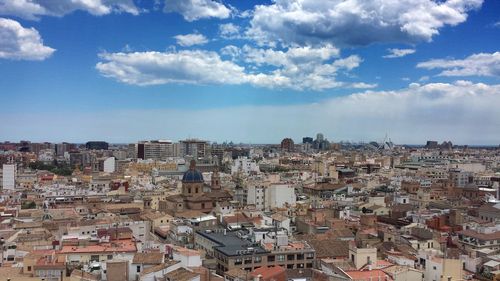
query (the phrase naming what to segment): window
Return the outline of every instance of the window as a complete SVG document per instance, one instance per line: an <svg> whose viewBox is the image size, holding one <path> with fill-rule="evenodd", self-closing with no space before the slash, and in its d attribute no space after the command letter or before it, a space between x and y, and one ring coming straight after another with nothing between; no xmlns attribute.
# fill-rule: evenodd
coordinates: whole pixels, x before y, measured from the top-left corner
<svg viewBox="0 0 500 281"><path fill-rule="evenodd" d="M139 264L136 268L136 272L139 273L141 272L141 267Z"/></svg>
<svg viewBox="0 0 500 281"><path fill-rule="evenodd" d="M285 255L277 255L277 261L285 261Z"/></svg>
<svg viewBox="0 0 500 281"><path fill-rule="evenodd" d="M294 260L295 259L295 255L294 254L290 254L288 255L287 256L287 260Z"/></svg>
<svg viewBox="0 0 500 281"><path fill-rule="evenodd" d="M113 255L107 255L107 259L109 260L113 259Z"/></svg>
<svg viewBox="0 0 500 281"><path fill-rule="evenodd" d="M269 255L267 259L268 261L269 262L274 262L275 260L275 256L274 255L270 255L270 257Z"/></svg>
<svg viewBox="0 0 500 281"><path fill-rule="evenodd" d="M257 257L254 257L254 262L256 263L260 263L262 260L263 259L259 256L255 256Z"/></svg>
<svg viewBox="0 0 500 281"><path fill-rule="evenodd" d="M30 272L32 269L31 265L30 267L29 265L27 268L27 272L28 270Z"/></svg>

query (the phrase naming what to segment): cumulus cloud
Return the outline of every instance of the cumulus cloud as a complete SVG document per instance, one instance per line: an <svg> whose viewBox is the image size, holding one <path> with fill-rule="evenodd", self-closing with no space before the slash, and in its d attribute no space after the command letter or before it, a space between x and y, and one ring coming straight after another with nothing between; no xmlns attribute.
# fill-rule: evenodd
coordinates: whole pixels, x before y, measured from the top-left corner
<svg viewBox="0 0 500 281"><path fill-rule="evenodd" d="M224 56L232 57L231 58L232 60L236 60L241 54L241 49L233 45L228 45L222 48L221 47L220 53Z"/></svg>
<svg viewBox="0 0 500 281"><path fill-rule="evenodd" d="M281 82L276 87L286 87L298 90L310 89L315 90L321 90L342 87L350 87L350 84L339 81L336 78L339 71L349 71L359 66L362 60L359 56L354 55L344 58L338 58L340 50L329 44L318 47L313 47L309 46L299 47L293 47L283 50L254 48L246 45L242 48L242 57L245 62L260 67L276 67L273 71L269 72L265 78L273 77Z"/></svg>
<svg viewBox="0 0 500 281"><path fill-rule="evenodd" d="M204 35L195 33L194 34L178 35L173 37L176 39L178 45L185 47L190 46L207 44L208 40Z"/></svg>
<svg viewBox="0 0 500 281"><path fill-rule="evenodd" d="M22 18L30 20L37 20L41 16L56 16L60 17L73 12L77 10L81 10L97 16L106 15L115 12L120 12L129 13L135 15L139 14L140 10L134 4L133 0L83 0L61 1L31 0L0 0L0 15L16 16Z"/></svg>
<svg viewBox="0 0 500 281"><path fill-rule="evenodd" d="M201 19L212 18L216 18L223 19L228 18L231 14L231 10L223 4L219 2L211 0L166 0L164 10L166 12L175 12L181 14L185 20L190 22L195 21Z"/></svg>
<svg viewBox="0 0 500 281"><path fill-rule="evenodd" d="M414 53L417 51L414 49L403 49L391 48L387 50L390 53L388 54L383 56L383 58L396 58L403 57Z"/></svg>
<svg viewBox="0 0 500 281"><path fill-rule="evenodd" d="M220 24L219 27L219 33L222 38L228 39L232 39L239 38L240 36L240 27L232 23L228 23L226 24Z"/></svg>
<svg viewBox="0 0 500 281"><path fill-rule="evenodd" d="M455 143L468 144L498 144L500 137L500 111L496 108L500 101L500 85L474 84L470 82L461 81L454 83L436 83L421 85L416 84L410 87L395 91L367 91L355 94L330 98L317 103L296 105L262 106L243 106L196 110L175 109L153 110L109 111L86 113L71 112L71 114L57 111L51 114L27 114L10 116L6 113L0 113L0 117L8 122L0 122L0 131L12 133L4 137L11 139L21 139L27 136L43 141L55 135L60 136L59 140L80 142L86 139L100 139L104 136L114 136L108 141L119 142L130 142L145 138L155 139L172 137L161 132L175 132L179 138L191 136L195 131L197 137L219 141L228 140L257 143L277 143L284 137L291 137L296 139L319 132L325 133L330 140L380 140L386 132L397 143L425 143L426 139L451 140ZM59 126L47 128L44 124L53 123L56 119ZM88 121L77 127L73 125L83 119ZM96 127L91 124L102 124ZM104 119L109 121L102 123Z"/></svg>
<svg viewBox="0 0 500 281"><path fill-rule="evenodd" d="M18 22L10 19L0 18L0 58L18 60L43 60L51 56L55 49L44 45L41 37L36 29L32 28L25 28Z"/></svg>
<svg viewBox="0 0 500 281"><path fill-rule="evenodd" d="M483 76L500 77L500 52L496 52L494 53L484 53L474 54L464 59L435 59L417 64L417 67L428 69L440 69L444 70L438 75L443 76Z"/></svg>
<svg viewBox="0 0 500 281"><path fill-rule="evenodd" d="M338 58L339 50L331 45L326 45L315 48L307 46L290 48L286 50L258 49L246 45L241 49L232 45L221 48L221 55L230 57L232 60L224 60L216 52L200 50L189 50L160 52L104 53L100 55L101 61L95 66L104 76L114 78L121 82L139 85L152 85L174 83L203 84L248 84L259 87L276 88L288 88L296 90L321 90L339 87L368 88L370 84L353 84L339 81L335 78L339 72L347 72L359 66L362 61L360 57L353 55L343 58ZM236 63L241 60L245 62L250 69L248 69Z"/></svg>
<svg viewBox="0 0 500 281"><path fill-rule="evenodd" d="M153 85L173 83L188 84L240 84L244 82L245 76L244 68L230 61L223 61L216 52L197 50L184 50L182 51L152 52L116 53L102 53L98 56L104 61L98 63L96 67L104 76L114 78L121 82L138 85Z"/></svg>
<svg viewBox="0 0 500 281"><path fill-rule="evenodd" d="M270 5L257 5L250 21L250 28L246 31L247 35L261 44L273 45L280 43L284 45L325 42L330 42L342 46L357 46L380 42L385 43L389 42L412 43L424 41L431 41L433 36L437 35L444 26L454 26L465 21L470 11L481 7L483 0L450 0L444 1L422 0L389 1L381 0L276 0Z"/></svg>

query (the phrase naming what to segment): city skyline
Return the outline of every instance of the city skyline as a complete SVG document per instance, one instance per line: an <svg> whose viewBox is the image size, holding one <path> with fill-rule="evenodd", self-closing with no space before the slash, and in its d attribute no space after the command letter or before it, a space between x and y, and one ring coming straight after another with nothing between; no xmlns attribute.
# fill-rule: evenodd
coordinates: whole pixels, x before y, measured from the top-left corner
<svg viewBox="0 0 500 281"><path fill-rule="evenodd" d="M379 141L387 133L397 144L425 144L426 140L451 141L455 144L496 145L500 142L500 112L495 105L500 104L500 3L496 1L467 0L434 2L429 0L396 1L382 5L383 1L313 1L309 0L251 1L154 1L75 1L62 5L30 0L15 2L0 0L0 97L4 101L0 117L0 140L21 141L83 142L96 139L118 144L145 139L181 139L193 137L219 142L276 143L287 136L296 140L321 132L332 141Z"/></svg>

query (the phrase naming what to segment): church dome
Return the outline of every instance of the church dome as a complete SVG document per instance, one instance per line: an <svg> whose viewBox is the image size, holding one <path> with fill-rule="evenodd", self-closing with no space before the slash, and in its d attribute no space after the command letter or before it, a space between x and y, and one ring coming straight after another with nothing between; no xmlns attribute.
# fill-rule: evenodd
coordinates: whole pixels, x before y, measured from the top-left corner
<svg viewBox="0 0 500 281"><path fill-rule="evenodd" d="M202 173L195 169L195 161L193 160L192 159L191 164L189 170L184 173L182 180L182 182L187 183L203 183L204 181Z"/></svg>

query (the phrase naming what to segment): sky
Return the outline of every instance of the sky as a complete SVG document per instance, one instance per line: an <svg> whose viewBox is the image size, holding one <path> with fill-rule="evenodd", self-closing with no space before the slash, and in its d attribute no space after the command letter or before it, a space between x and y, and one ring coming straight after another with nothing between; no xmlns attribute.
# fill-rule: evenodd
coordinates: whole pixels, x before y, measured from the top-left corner
<svg viewBox="0 0 500 281"><path fill-rule="evenodd" d="M287 136L299 143L304 136L314 136L321 131L330 141L382 141L386 134L398 144L422 144L427 140L448 141L458 144L500 145L500 0L321 0L229 1L194 0L0 0L0 141L19 141L84 142L90 140L103 140L114 143L133 142L138 140L199 138L217 142L278 143Z"/></svg>

